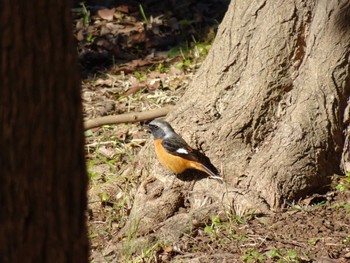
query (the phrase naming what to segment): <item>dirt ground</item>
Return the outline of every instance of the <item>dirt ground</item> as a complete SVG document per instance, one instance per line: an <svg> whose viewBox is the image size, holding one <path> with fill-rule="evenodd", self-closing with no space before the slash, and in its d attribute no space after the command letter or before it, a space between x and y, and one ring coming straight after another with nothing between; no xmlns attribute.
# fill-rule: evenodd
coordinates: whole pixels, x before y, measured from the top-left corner
<svg viewBox="0 0 350 263"><path fill-rule="evenodd" d="M196 230L189 236L184 236L183 241L186 245L186 252L173 258L177 262L348 262L350 258L350 241L349 230L350 226L349 199L350 195L348 190L347 192L330 192L323 196L312 197L299 204L291 206L288 210L266 216L238 219L228 224L223 223L218 225L216 233L211 235L201 229ZM189 253L191 247L195 247L195 252ZM229 224L231 229L225 229Z"/></svg>
<svg viewBox="0 0 350 263"><path fill-rule="evenodd" d="M125 224L132 206L136 189L144 178L140 178L133 171L138 165L137 154L144 145L150 136L141 124L122 124L99 127L86 131L86 155L90 179L88 220L92 262L350 262L350 177L335 176L328 192L322 195L316 194L289 206L285 211L266 215L248 215L241 217L228 213L224 215L214 215L206 222L201 222L184 234L177 244L164 244L154 240L140 249L133 249L131 244L134 237L130 235L128 245L121 247L114 243L115 237ZM138 111L145 111L175 104L182 95L209 49L217 28L227 8L228 1L154 1L148 0L139 5L137 1L97 1L73 8L74 20L74 34L77 40L79 56L81 65L85 119ZM130 176L124 176L126 170Z"/></svg>

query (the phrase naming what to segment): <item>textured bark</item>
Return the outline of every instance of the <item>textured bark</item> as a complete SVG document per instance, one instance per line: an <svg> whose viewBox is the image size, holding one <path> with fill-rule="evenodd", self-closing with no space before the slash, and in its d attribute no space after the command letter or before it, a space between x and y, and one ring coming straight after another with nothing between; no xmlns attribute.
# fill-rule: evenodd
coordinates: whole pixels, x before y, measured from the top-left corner
<svg viewBox="0 0 350 263"><path fill-rule="evenodd" d="M344 165L348 159L344 133L349 123L348 97L350 90L349 76L350 18L350 5L348 1L307 0L277 1L232 1L219 30L212 48L197 75L174 111L166 118L184 138L193 145L199 145L224 176L226 184L222 185L212 180L207 184L203 180L195 182L193 189L183 188L183 194L175 193L186 198L176 212L184 211L192 216L198 211L204 211L215 203L218 211L233 211L239 214L252 210L260 212L276 209L316 191L326 190L332 175L340 172L342 152ZM131 217L134 221L137 217L151 229L156 229L157 224L163 224L162 229L166 227L157 216L152 216L152 220L142 221L145 217L141 211L145 205L142 201L142 206L134 206ZM150 163L146 165L160 181L167 181L156 165L152 165L155 161L152 156ZM144 193L140 189L135 204L144 199ZM163 194L171 187L165 182ZM165 218L169 221L174 214L169 214ZM162 194L158 194L158 198L163 201ZM186 231L185 223L181 230Z"/></svg>
<svg viewBox="0 0 350 263"><path fill-rule="evenodd" d="M196 138L216 164L223 164L227 181L232 185L253 191L272 208L278 208L286 202L298 199L327 185L332 174L338 173L344 141L343 133L349 118L344 115L350 90L349 77L349 62L350 30L348 22L350 5L347 1L322 1L259 1L251 2L233 1L221 26L211 51L197 76L179 104L180 108L169 117L185 134L192 125L196 131ZM200 88L208 92L197 92ZM188 116L180 120L179 116Z"/></svg>
<svg viewBox="0 0 350 263"><path fill-rule="evenodd" d="M72 35L70 9L66 1L17 1L1 1L0 18L1 28L0 32L1 44L0 75L1 79L0 98L0 226L0 262L88 262L88 242L86 233L85 218L87 178L85 170L83 126L80 93L80 83L75 49Z"/></svg>

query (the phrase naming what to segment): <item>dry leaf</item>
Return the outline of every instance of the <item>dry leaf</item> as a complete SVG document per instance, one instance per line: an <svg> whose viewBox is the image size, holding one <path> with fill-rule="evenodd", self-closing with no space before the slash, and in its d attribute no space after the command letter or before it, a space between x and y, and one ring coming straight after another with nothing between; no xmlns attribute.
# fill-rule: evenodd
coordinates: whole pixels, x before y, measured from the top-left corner
<svg viewBox="0 0 350 263"><path fill-rule="evenodd" d="M113 9L101 9L97 11L97 15L101 18L109 21L112 21L114 17L115 9L116 8L111 8Z"/></svg>
<svg viewBox="0 0 350 263"><path fill-rule="evenodd" d="M84 38L83 30L79 30L76 35L76 39L79 41L82 41Z"/></svg>
<svg viewBox="0 0 350 263"><path fill-rule="evenodd" d="M116 6L116 10L123 13L129 13L129 6L125 5L121 5L117 7Z"/></svg>

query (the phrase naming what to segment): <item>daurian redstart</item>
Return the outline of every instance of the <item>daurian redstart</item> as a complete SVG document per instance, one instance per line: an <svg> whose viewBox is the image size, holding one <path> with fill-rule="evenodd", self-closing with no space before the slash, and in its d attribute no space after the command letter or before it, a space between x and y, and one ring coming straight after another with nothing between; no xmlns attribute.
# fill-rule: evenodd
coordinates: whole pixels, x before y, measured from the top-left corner
<svg viewBox="0 0 350 263"><path fill-rule="evenodd" d="M177 175L181 174L189 169L193 169L201 171L207 174L210 178L217 179L223 181L222 177L217 175L203 163L202 159L199 155L198 151L191 148L182 137L177 134L168 122L163 120L157 119L150 122L148 126L154 138L154 143L156 154L161 164L166 168Z"/></svg>

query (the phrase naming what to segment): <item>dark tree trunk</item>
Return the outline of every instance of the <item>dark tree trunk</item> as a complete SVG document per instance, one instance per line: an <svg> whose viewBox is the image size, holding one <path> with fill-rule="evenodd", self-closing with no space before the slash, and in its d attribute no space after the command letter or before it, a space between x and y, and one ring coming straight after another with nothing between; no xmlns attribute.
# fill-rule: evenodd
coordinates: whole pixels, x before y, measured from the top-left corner
<svg viewBox="0 0 350 263"><path fill-rule="evenodd" d="M88 262L88 245L85 220L87 177L85 170L83 143L84 143L79 78L76 55L72 34L70 8L67 1L24 1L17 0L13 1L1 1L0 18L1 29L0 33L1 45L0 74L1 82L0 97L0 262Z"/></svg>

